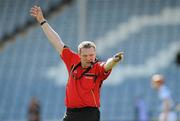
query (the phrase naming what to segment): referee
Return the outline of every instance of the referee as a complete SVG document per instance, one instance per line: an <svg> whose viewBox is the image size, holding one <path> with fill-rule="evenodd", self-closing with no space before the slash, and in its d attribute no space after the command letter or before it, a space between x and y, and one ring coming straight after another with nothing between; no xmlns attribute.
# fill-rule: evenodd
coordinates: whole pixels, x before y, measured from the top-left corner
<svg viewBox="0 0 180 121"><path fill-rule="evenodd" d="M33 6L30 11L31 16L35 17L40 24L45 34L50 42L54 47L59 54L61 58L65 64L69 75L66 87L66 91L65 104L67 108L64 116L63 121L100 121L100 113L99 109L100 105L100 89L103 82L109 75L112 69L123 57L123 53L121 52L117 53L117 54L110 58L105 62L99 62L96 58L96 47L94 43L90 41L85 41L79 44L78 49L78 53L73 52L70 48L65 45L58 34L52 29L45 19L42 12L41 8L37 6Z"/></svg>

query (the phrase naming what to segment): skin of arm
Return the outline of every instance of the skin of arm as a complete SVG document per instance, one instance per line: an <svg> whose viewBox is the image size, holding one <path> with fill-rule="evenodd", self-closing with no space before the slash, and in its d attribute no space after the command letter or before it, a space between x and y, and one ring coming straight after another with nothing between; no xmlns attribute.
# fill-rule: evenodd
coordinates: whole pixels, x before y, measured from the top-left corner
<svg viewBox="0 0 180 121"><path fill-rule="evenodd" d="M164 120L162 121L167 121L169 112L170 112L170 104L169 99L164 99L163 102L163 107L164 111L163 109L164 115L165 113Z"/></svg>
<svg viewBox="0 0 180 121"><path fill-rule="evenodd" d="M64 46L64 44L60 37L51 27L47 22L46 22L41 26L42 28L42 29L47 37L49 41L53 46L59 54L61 54ZM30 11L31 16L32 16L40 23L47 20L45 20L45 19L42 12L41 8L37 6L33 6Z"/></svg>
<svg viewBox="0 0 180 121"><path fill-rule="evenodd" d="M123 58L123 54L125 53L122 52L120 52L116 54L112 57L107 60L104 66L105 72L107 72L112 69L116 64L117 66L117 62L118 64Z"/></svg>

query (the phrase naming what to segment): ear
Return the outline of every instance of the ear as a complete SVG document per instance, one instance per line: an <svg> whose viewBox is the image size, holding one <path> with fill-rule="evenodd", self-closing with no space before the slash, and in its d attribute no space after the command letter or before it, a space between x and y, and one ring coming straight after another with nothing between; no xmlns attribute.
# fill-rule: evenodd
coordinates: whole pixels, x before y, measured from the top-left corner
<svg viewBox="0 0 180 121"><path fill-rule="evenodd" d="M81 50L81 49L78 49L78 53L80 56Z"/></svg>

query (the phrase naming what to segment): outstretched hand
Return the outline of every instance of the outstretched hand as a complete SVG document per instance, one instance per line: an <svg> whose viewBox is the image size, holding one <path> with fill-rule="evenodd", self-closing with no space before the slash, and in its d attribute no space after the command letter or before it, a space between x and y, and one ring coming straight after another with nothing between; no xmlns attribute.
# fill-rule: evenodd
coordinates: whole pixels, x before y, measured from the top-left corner
<svg viewBox="0 0 180 121"><path fill-rule="evenodd" d="M30 11L30 15L36 18L39 23L40 23L45 20L42 12L41 8L35 5L35 6L32 7Z"/></svg>
<svg viewBox="0 0 180 121"><path fill-rule="evenodd" d="M118 52L118 53L114 55L113 60L116 62L118 62L123 59L124 55L123 57L124 52Z"/></svg>

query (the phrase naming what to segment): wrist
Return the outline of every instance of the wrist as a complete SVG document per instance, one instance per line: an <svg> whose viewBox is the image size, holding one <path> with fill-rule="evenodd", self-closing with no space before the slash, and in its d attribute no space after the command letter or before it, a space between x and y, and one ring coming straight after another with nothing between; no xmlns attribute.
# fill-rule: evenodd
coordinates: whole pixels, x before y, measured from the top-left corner
<svg viewBox="0 0 180 121"><path fill-rule="evenodd" d="M40 23L41 26L46 23L48 22L44 19L44 21L43 19Z"/></svg>

